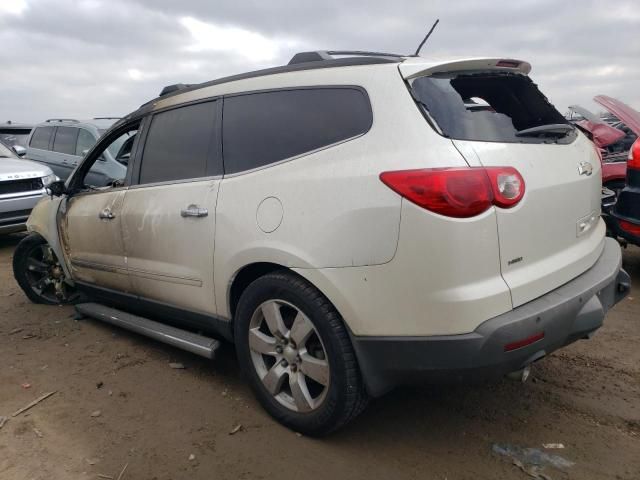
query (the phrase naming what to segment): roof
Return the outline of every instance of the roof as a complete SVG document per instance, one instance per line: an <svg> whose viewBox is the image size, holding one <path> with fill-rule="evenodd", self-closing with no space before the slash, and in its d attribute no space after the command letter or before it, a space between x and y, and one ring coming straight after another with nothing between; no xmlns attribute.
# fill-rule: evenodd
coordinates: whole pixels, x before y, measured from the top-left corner
<svg viewBox="0 0 640 480"><path fill-rule="evenodd" d="M11 122L13 121L9 121L4 123L0 123L0 129L32 129L34 125L30 124L18 123Z"/></svg>
<svg viewBox="0 0 640 480"><path fill-rule="evenodd" d="M268 68L225 77L198 84L177 84L168 86L163 89L160 96L144 104L143 107L153 102L158 98L165 98L191 91L211 86L223 84L245 79L277 74L307 70L362 65L370 65L402 62L406 58L399 55L376 52L348 51L319 51L317 52L302 52L295 55L287 65ZM343 55L350 55L342 58L334 58Z"/></svg>
<svg viewBox="0 0 640 480"><path fill-rule="evenodd" d="M57 126L73 126L88 125L93 126L98 129L106 129L118 121L121 117L97 117L90 119L55 118L50 118L36 125L41 126L46 125Z"/></svg>

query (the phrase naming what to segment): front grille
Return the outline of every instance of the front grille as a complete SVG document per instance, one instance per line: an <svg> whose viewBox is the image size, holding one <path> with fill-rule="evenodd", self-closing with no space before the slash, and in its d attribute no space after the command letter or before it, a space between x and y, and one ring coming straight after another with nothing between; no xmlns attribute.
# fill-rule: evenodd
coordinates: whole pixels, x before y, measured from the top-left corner
<svg viewBox="0 0 640 480"><path fill-rule="evenodd" d="M31 212L31 210L19 210L11 212L0 213L0 227L15 225L25 223Z"/></svg>
<svg viewBox="0 0 640 480"><path fill-rule="evenodd" d="M3 220L16 218L27 217L31 214L31 209L26 209L24 210L19 210L8 212L0 212L0 221L4 221Z"/></svg>
<svg viewBox="0 0 640 480"><path fill-rule="evenodd" d="M44 187L41 178L33 178L31 179L24 179L9 181L0 182L0 195L20 193L40 190Z"/></svg>

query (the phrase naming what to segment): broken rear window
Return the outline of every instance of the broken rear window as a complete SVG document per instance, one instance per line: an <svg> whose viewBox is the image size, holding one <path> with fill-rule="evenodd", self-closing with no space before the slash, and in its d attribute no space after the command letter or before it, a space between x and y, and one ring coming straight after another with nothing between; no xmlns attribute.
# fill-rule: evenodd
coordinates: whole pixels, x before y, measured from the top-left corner
<svg viewBox="0 0 640 480"><path fill-rule="evenodd" d="M483 73L445 74L416 78L411 87L415 99L426 111L428 118L434 123L441 134L453 139L498 142L538 143L545 142L571 143L576 134L574 129L543 129L532 133L527 131L537 127L564 126L569 124L527 76L504 72L487 72Z"/></svg>

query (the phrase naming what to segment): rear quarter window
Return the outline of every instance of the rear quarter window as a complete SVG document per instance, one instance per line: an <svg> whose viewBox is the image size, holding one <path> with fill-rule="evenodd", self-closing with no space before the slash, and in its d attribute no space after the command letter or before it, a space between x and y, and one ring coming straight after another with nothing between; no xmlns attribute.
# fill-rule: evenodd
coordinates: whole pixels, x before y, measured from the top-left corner
<svg viewBox="0 0 640 480"><path fill-rule="evenodd" d="M51 138L53 134L54 127L37 127L33 133L30 142L29 146L33 148L39 149L48 150Z"/></svg>
<svg viewBox="0 0 640 480"><path fill-rule="evenodd" d="M575 131L559 135L552 132L536 135L519 136L518 132L537 127L569 123L546 98L528 76L504 72L486 72L484 73L446 74L418 78L412 83L411 87L414 98L426 111L430 119L435 122L443 135L453 139L498 142L538 143L548 141L568 143L575 138Z"/></svg>
<svg viewBox="0 0 640 480"><path fill-rule="evenodd" d="M372 112L368 97L364 90L354 87L324 87L273 91L239 95L225 98L223 117L223 149L225 173L236 173L261 167L322 148L366 133L372 125Z"/></svg>

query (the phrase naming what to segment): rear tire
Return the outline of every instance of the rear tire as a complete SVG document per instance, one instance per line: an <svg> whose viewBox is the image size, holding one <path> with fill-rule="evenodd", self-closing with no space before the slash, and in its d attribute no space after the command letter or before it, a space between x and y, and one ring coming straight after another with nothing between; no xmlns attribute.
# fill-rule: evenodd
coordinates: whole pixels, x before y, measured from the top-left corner
<svg viewBox="0 0 640 480"><path fill-rule="evenodd" d="M272 417L292 430L311 436L322 436L340 428L357 416L367 405L368 399L348 333L337 311L319 291L303 279L289 272L281 271L268 274L252 282L241 295L235 316L234 333L239 363L259 402Z"/></svg>
<svg viewBox="0 0 640 480"><path fill-rule="evenodd" d="M15 250L13 258L13 267L15 279L26 295L32 302L42 304L71 304L77 301L80 296L76 290L65 282L65 276L64 271L57 257L45 239L38 234L32 233L21 240Z"/></svg>

